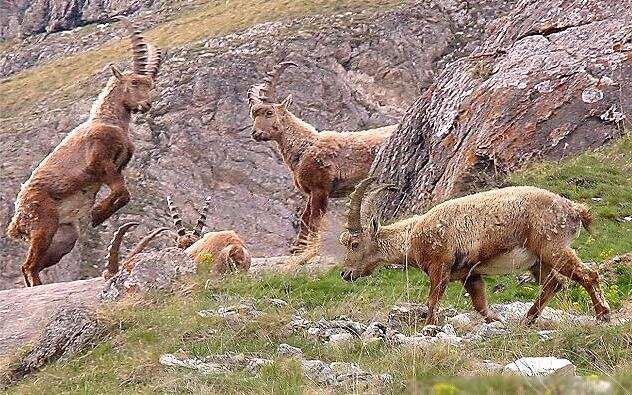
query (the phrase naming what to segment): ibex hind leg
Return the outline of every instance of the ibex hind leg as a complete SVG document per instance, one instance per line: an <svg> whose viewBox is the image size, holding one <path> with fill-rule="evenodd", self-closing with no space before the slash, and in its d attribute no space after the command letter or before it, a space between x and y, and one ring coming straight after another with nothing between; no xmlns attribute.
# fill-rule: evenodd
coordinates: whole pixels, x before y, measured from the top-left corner
<svg viewBox="0 0 632 395"><path fill-rule="evenodd" d="M602 321L610 321L610 308L600 288L598 272L586 266L579 258L573 249L567 247L565 248L548 251L544 254L554 270L580 284L587 292L590 296L595 310L596 318Z"/></svg>
<svg viewBox="0 0 632 395"><path fill-rule="evenodd" d="M21 268L24 278L26 287L42 285L39 274L47 257L47 252L50 246L56 231L56 226L53 228L43 227L30 231L29 246L26 258Z"/></svg>

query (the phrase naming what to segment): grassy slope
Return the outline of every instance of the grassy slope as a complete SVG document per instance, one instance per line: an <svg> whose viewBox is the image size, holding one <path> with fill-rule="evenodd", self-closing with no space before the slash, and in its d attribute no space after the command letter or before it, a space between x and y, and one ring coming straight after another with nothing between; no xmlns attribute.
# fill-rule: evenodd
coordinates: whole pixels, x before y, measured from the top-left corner
<svg viewBox="0 0 632 395"><path fill-rule="evenodd" d="M581 374L611 378L619 394L632 386L632 326L562 329L553 340L541 342L533 329L517 328L511 335L468 346L461 351L443 348L413 353L387 347L357 347L350 352L337 352L306 338L304 333L292 333L284 327L297 309L305 309L304 316L314 319L344 314L359 320L384 319L389 307L396 302L425 300L427 278L417 271L401 272L384 270L375 275L352 284L341 281L336 271L315 278L271 276L256 280L244 276L230 278L218 283L206 283L204 273L191 281L196 285L186 295L154 296L132 307L119 307L114 311L104 311L104 318L117 328L104 342L71 361L54 363L12 389L17 393L59 393L63 392L98 393L202 392L223 393L292 393L319 389L302 378L298 365L290 360L281 360L255 377L240 373L206 377L184 370L161 367L157 362L160 354L183 350L194 357L225 352L240 352L272 358L277 345L284 342L303 348L307 357L325 360L353 361L375 372L395 373L395 384L388 390L393 392L414 391L421 393L569 393L573 384L561 379L530 381L504 377L467 378L476 362L486 358L504 364L521 356L550 355L567 358L577 365ZM576 245L583 258L598 260L619 252L630 251L630 224L614 220L631 214L630 156L632 152L632 139L628 136L610 147L556 164L542 164L512 176L511 182L543 186L592 205L598 218L594 238L583 237ZM216 318L201 318L195 312L236 303L240 297L254 297L266 315L247 322L235 323ZM607 297L615 308L632 300L632 268L622 264L608 269L614 273L605 285ZM498 283L505 284L505 290L488 295L492 302L531 301L538 289L532 285L517 287L512 277L488 278L488 288ZM586 293L575 286L571 286L549 303L555 307L590 312L590 305ZM443 304L470 310L469 302L460 286L452 284ZM264 299L277 297L289 301L289 307L273 308ZM233 295L234 302L218 302L217 294ZM601 197L602 201L594 202L592 197Z"/></svg>
<svg viewBox="0 0 632 395"><path fill-rule="evenodd" d="M357 0L315 0L307 1L299 0L215 0L203 4L194 10L157 26L145 34L149 41L153 42L166 49L177 47L206 38L223 35L252 26L257 23L280 20L288 18L355 10L392 7L403 2L402 0L374 0L367 5L365 1ZM92 94L94 89L87 77L99 72L109 63L128 58L128 43L119 41L37 66L0 81L0 119L11 118L21 114L36 116L39 110L35 104L47 98L53 91L57 108L63 102L75 99L87 93ZM72 80L68 81L68 76L73 76Z"/></svg>

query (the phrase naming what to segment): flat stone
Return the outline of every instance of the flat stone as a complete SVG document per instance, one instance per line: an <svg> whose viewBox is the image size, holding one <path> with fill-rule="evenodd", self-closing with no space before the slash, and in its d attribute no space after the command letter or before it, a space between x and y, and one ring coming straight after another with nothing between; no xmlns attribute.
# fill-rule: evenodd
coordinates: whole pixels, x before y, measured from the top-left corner
<svg viewBox="0 0 632 395"><path fill-rule="evenodd" d="M291 345L285 343L281 343L277 348L277 354L281 356L288 357L302 356L303 352L301 348L291 346Z"/></svg>
<svg viewBox="0 0 632 395"><path fill-rule="evenodd" d="M576 368L569 360L553 357L523 357L505 366L503 370L504 373L510 373L519 374L525 376L576 376Z"/></svg>

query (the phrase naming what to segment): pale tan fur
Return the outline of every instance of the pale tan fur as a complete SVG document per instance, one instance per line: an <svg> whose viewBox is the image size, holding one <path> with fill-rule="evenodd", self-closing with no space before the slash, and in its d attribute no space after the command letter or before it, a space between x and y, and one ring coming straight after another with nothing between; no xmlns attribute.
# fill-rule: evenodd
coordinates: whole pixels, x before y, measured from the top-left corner
<svg viewBox="0 0 632 395"><path fill-rule="evenodd" d="M304 249L306 241L319 226L323 215L327 212L328 198L345 196L352 191L356 184L368 175L371 165L382 143L393 133L398 125L393 125L369 130L354 132L317 131L313 126L295 116L289 110L291 95L281 103L275 103L259 91L274 91L274 84L279 75L274 69L269 75L273 76L267 84L253 87L249 93L251 101L250 111L253 122L252 136L257 141L275 141L285 163L292 173L295 187L308 198L301 214L298 237L291 251L298 252Z"/></svg>
<svg viewBox="0 0 632 395"><path fill-rule="evenodd" d="M371 274L379 265L387 263L404 263L424 270L430 277L429 312L428 323L435 322L435 308L449 281L461 281L472 298L475 308L489 321L499 319L487 309L481 275L505 274L529 269L543 285L543 290L526 317L526 322L532 322L539 314L545 303L562 285L560 274L581 284L591 296L598 319L609 319L609 307L600 290L598 273L584 265L571 247L571 243L578 236L581 226L589 228L591 218L586 206L571 201L554 193L538 188L525 186L497 189L447 201L420 215L382 227L373 214L371 218L363 218L361 231L344 231L339 239L347 249L343 278L350 280Z"/></svg>
<svg viewBox="0 0 632 395"><path fill-rule="evenodd" d="M39 271L58 263L62 257L71 251L86 222L93 226L101 224L130 201L130 196L122 172L132 157L134 147L129 135L129 128L132 113L149 111L154 95L154 82L161 60L160 50L147 44L134 26L130 24L134 56L134 72L123 74L115 66L111 67L113 75L92 107L88 120L71 131L53 151L38 165L29 178L22 186L15 201L15 212L7 231L8 237L26 240L29 244L29 250L21 268L27 286L40 285ZM103 200L95 205L96 194L104 184L111 193ZM149 46L153 55L147 60L144 56Z"/></svg>
<svg viewBox="0 0 632 395"><path fill-rule="evenodd" d="M184 227L176 206L172 203L171 196L167 200L170 213L174 222L174 227L176 228L175 241L178 248L184 249L186 253L192 257L197 264L202 263L208 257L212 258L213 271L221 274L236 271L248 271L251 264L251 256L243 241L235 231L231 230L212 232L208 232L203 235L201 233L205 225L206 216L210 202L210 198L206 198L206 203L200 212L200 216L194 229L187 231Z"/></svg>
<svg viewBox="0 0 632 395"><path fill-rule="evenodd" d="M228 231L210 232L206 233L203 237L187 248L184 251L193 258L196 263L201 263L208 255L213 261L213 270L219 273L226 273L234 271L248 271L251 263L251 257L242 240L235 231L230 230Z"/></svg>

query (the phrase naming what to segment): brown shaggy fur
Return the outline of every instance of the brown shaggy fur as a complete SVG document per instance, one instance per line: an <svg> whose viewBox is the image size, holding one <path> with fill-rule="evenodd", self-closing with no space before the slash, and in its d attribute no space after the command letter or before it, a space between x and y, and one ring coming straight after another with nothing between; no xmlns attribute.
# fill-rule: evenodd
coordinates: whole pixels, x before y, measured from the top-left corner
<svg viewBox="0 0 632 395"><path fill-rule="evenodd" d="M301 214L298 237L290 252L299 252L303 250L308 239L318 229L321 220L327 209L329 197L345 197L352 191L356 184L368 175L371 165L381 145L395 130L396 125L356 132L317 131L313 126L300 119L289 111L291 95L281 103L270 102L264 95L255 93L263 89L260 85L251 88L251 116L253 120L252 136L257 141L275 141L285 163L292 173L295 187L308 198ZM274 84L279 75L275 70L268 74L274 76L269 89L274 90Z"/></svg>
<svg viewBox="0 0 632 395"><path fill-rule="evenodd" d="M129 126L133 112L149 110L154 94L154 80L160 61L160 51L153 47L148 48L137 31L133 35L135 58L135 69L144 66L148 71L151 65L151 74L139 73L123 74L112 66L113 75L93 106L88 120L70 132L58 146L41 162L22 186L15 203L15 212L6 232L9 237L27 241L30 247L21 268L27 286L41 285L39 271L56 264L73 249L84 222L88 222L94 227L102 223L130 201L130 196L122 172L132 157L134 147L129 136ZM103 200L95 205L96 194L104 184L110 189L110 194ZM146 52L153 53L148 62L141 56Z"/></svg>
<svg viewBox="0 0 632 395"><path fill-rule="evenodd" d="M591 297L598 320L609 320L610 309L601 291L597 272L583 264L571 246L572 241L578 236L581 226L590 227L591 219L587 207L545 190L526 186L497 189L447 201L431 209L427 213L382 227L373 213L375 208L363 209L359 228L352 226L341 234L340 241L347 249L343 278L350 281L370 274L382 263L404 263L421 269L428 274L430 281L427 323L436 323L435 309L450 281L461 281L470 295L475 309L489 321L500 319L487 309L482 275L506 274L528 269L542 285L542 290L525 319L528 324L535 320L547 302L563 285L561 276L568 277L583 286ZM349 223L355 224L361 213L353 203L349 215Z"/></svg>

